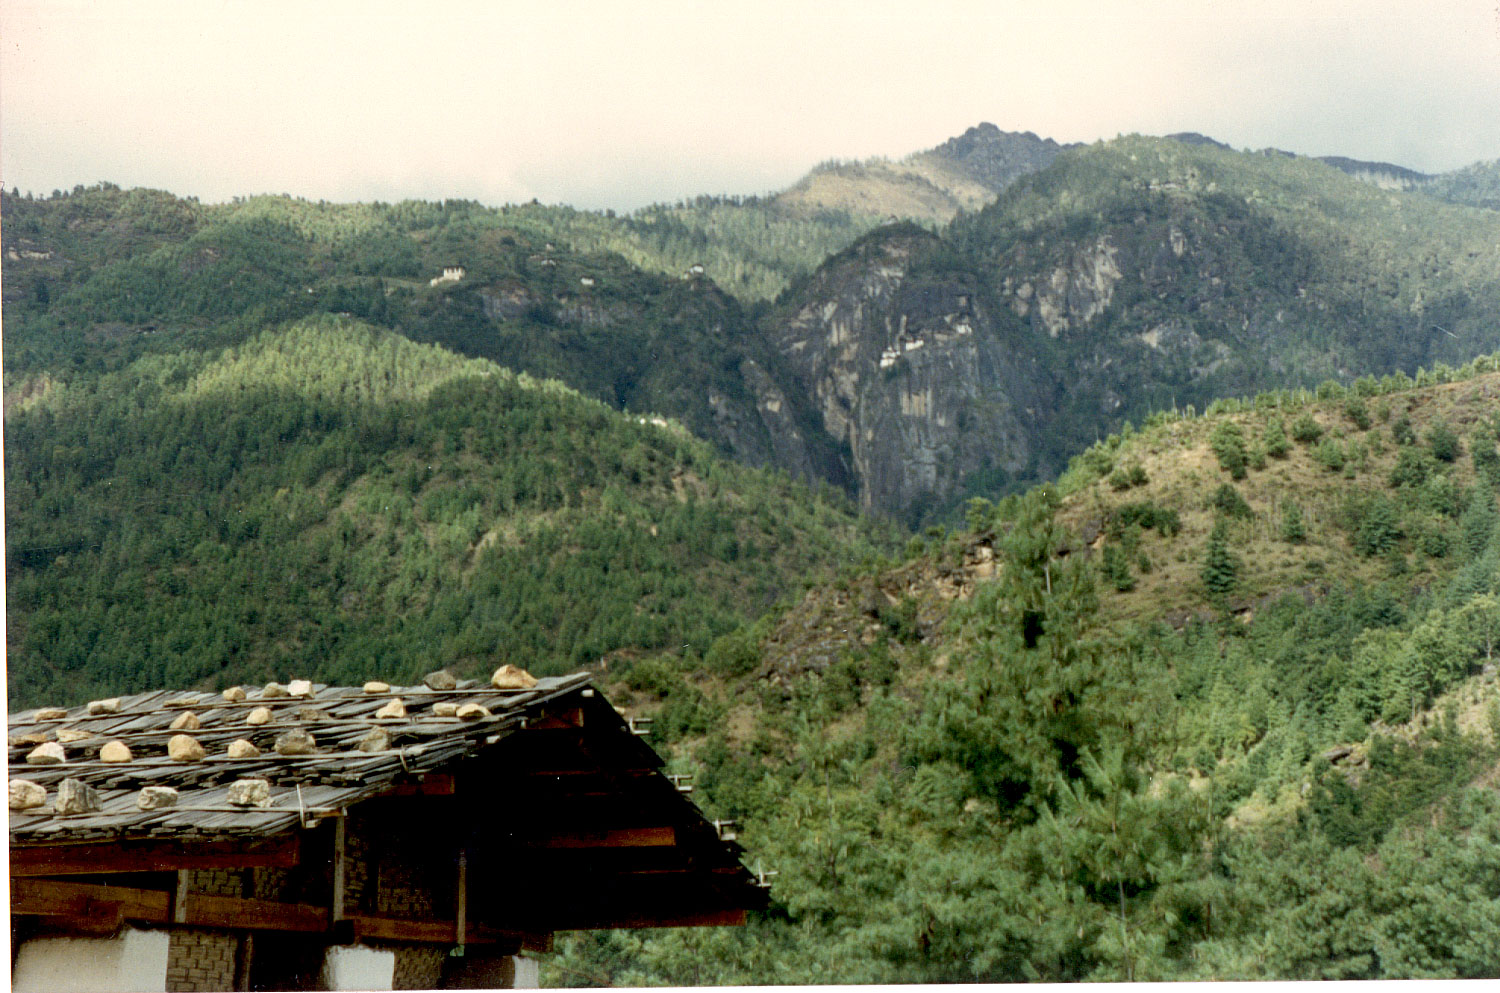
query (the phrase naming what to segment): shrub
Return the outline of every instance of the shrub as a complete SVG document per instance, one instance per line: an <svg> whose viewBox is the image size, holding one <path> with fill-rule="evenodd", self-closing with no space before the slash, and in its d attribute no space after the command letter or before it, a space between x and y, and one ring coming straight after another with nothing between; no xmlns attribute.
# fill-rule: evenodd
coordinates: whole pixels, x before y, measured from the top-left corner
<svg viewBox="0 0 1500 993"><path fill-rule="evenodd" d="M1144 529L1154 529L1164 536L1170 537L1178 533L1181 527L1180 516L1175 509L1160 507L1150 500L1122 505L1116 512L1111 524L1111 532L1116 535L1121 535L1130 527L1136 525Z"/></svg>
<svg viewBox="0 0 1500 993"><path fill-rule="evenodd" d="M1346 458L1345 450L1340 442L1333 438L1325 438L1313 452L1314 460L1332 472L1338 472L1344 469Z"/></svg>
<svg viewBox="0 0 1500 993"><path fill-rule="evenodd" d="M1244 436L1238 424L1228 421L1221 421L1210 434L1210 445L1223 469L1229 472L1234 479L1241 479L1245 477L1248 458Z"/></svg>
<svg viewBox="0 0 1500 993"><path fill-rule="evenodd" d="M1225 516L1233 518L1248 518L1251 514L1251 509L1247 503L1232 484L1224 483L1215 490L1209 501L1209 506Z"/></svg>
<svg viewBox="0 0 1500 993"><path fill-rule="evenodd" d="M1454 462L1462 453L1462 446L1456 433L1449 427L1445 421L1439 421L1430 430L1427 437L1428 443L1434 457L1443 462Z"/></svg>
<svg viewBox="0 0 1500 993"><path fill-rule="evenodd" d="M1397 508L1391 500L1381 495L1376 495L1354 505L1351 509L1350 522L1353 533L1353 545L1360 554L1371 557L1388 552L1395 547L1402 535Z"/></svg>
<svg viewBox="0 0 1500 993"><path fill-rule="evenodd" d="M1399 450L1396 463L1391 472L1388 482L1391 487L1419 487L1426 481L1433 467L1433 460L1430 455L1414 447L1407 445Z"/></svg>
<svg viewBox="0 0 1500 993"><path fill-rule="evenodd" d="M1127 467L1122 466L1115 469L1107 479L1113 490L1120 491L1148 483L1148 477L1143 467L1138 464L1133 464Z"/></svg>
<svg viewBox="0 0 1500 993"><path fill-rule="evenodd" d="M1263 446L1267 455L1276 458L1284 458L1290 449L1290 443L1287 437L1283 420L1279 415L1268 420L1263 435Z"/></svg>
<svg viewBox="0 0 1500 993"><path fill-rule="evenodd" d="M1290 426L1293 439L1299 443L1310 444L1317 441L1322 435L1322 430L1310 413L1305 412Z"/></svg>
<svg viewBox="0 0 1500 993"><path fill-rule="evenodd" d="M1393 439L1398 445L1414 445L1416 440L1409 414L1404 413L1392 424L1391 431Z"/></svg>
<svg viewBox="0 0 1500 993"><path fill-rule="evenodd" d="M1371 418L1365 402L1361 397L1354 397L1347 400L1345 406L1345 413L1351 422L1361 431L1369 429L1371 422Z"/></svg>
<svg viewBox="0 0 1500 993"><path fill-rule="evenodd" d="M1122 592L1127 592L1135 588L1136 583L1131 571L1128 552L1120 545L1112 543L1105 546L1103 558L1103 573L1115 590Z"/></svg>

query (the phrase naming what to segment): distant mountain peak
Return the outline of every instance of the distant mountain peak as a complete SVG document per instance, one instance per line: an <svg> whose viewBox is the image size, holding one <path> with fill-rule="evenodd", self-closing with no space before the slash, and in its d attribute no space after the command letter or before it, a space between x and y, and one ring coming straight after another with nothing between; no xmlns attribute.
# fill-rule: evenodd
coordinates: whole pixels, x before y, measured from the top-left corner
<svg viewBox="0 0 1500 993"><path fill-rule="evenodd" d="M1177 132L1165 136L1166 138L1194 146L1207 146L1227 150L1233 150L1230 145L1197 132Z"/></svg>

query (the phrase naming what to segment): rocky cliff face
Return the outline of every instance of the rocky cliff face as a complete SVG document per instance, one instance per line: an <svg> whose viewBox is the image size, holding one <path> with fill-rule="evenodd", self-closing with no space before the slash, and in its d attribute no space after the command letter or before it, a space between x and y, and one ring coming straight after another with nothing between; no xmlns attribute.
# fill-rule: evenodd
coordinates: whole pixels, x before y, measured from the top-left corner
<svg viewBox="0 0 1500 993"><path fill-rule="evenodd" d="M1029 460L1029 422L1037 416L1036 361L1006 349L967 278L907 278L911 260L934 245L934 235L903 225L871 237L821 270L796 307L773 318L768 333L803 398L813 407L822 429L842 447L863 509L913 515L958 493L966 478L985 471L1019 472Z"/></svg>
<svg viewBox="0 0 1500 993"><path fill-rule="evenodd" d="M1498 229L1487 211L1464 212L1373 188L1308 160L1226 152L1211 145L1134 138L1061 155L1051 168L1021 180L982 213L961 217L939 235L911 226L884 226L828 262L761 324L785 372L782 392L809 409L819 431L835 441L862 508L917 522L930 511L945 511L969 492L988 494L1055 474L1091 442L1157 410L1325 380L1459 363L1500 345L1492 316L1500 291L1488 250Z"/></svg>

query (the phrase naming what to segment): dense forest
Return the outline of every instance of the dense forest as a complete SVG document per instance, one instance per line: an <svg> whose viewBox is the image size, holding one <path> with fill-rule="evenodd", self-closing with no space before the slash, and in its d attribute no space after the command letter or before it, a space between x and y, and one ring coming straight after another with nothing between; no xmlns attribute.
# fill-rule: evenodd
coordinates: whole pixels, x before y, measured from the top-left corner
<svg viewBox="0 0 1500 993"><path fill-rule="evenodd" d="M223 349L151 355L81 384L49 383L10 407L6 422L8 696L14 705L163 686L265 681L295 671L355 682L374 671L409 680L439 664L478 670L503 655L543 674L574 669L617 653L697 648L762 611L831 563L873 554L891 543L889 532L858 520L841 495L726 462L676 424L657 418L624 416L553 381L540 381L339 317L299 321Z"/></svg>
<svg viewBox="0 0 1500 993"><path fill-rule="evenodd" d="M1500 969L1500 684L1495 656L1500 636L1500 378L1495 360L1421 376L1424 388L1396 379L1222 404L1209 416L1163 415L1080 456L1060 481L996 503L973 502L966 528L914 538L901 560L846 574L785 610L717 640L704 658L639 661L610 694L656 716L655 733L715 816L738 819L751 862L773 872L773 908L742 931L578 935L545 967L552 982L570 985L1495 977ZM1167 591L1191 610L1162 611Z"/></svg>

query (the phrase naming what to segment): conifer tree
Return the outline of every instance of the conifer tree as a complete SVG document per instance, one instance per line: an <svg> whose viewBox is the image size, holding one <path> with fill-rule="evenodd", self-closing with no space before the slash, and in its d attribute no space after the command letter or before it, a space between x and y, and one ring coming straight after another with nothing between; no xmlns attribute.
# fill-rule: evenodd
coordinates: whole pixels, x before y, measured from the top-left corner
<svg viewBox="0 0 1500 993"><path fill-rule="evenodd" d="M1306 531L1301 506L1295 502L1289 501L1283 506L1281 526L1281 536L1284 541L1293 544L1301 544L1306 538Z"/></svg>
<svg viewBox="0 0 1500 993"><path fill-rule="evenodd" d="M1210 597L1217 599L1224 597L1235 589L1239 581L1240 561L1229 549L1227 520L1221 517L1216 522L1208 540L1200 576Z"/></svg>
<svg viewBox="0 0 1500 993"><path fill-rule="evenodd" d="M1268 456L1276 458L1284 458L1290 450L1290 443L1287 437L1282 417L1274 416L1269 419L1264 430L1263 441L1263 446Z"/></svg>

